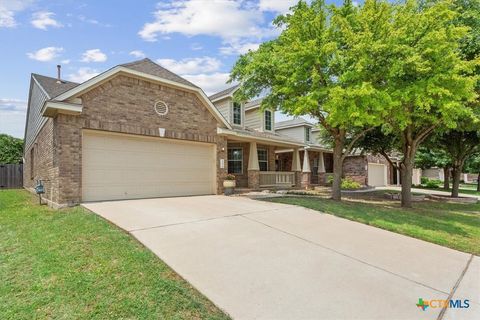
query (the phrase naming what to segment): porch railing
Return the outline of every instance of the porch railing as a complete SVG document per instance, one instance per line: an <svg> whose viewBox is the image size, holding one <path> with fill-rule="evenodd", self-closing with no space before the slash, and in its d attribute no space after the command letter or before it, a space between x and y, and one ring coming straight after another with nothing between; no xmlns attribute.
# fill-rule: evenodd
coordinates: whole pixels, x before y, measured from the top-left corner
<svg viewBox="0 0 480 320"><path fill-rule="evenodd" d="M259 171L259 183L260 187L290 187L295 186L295 172L290 172L268 171Z"/></svg>

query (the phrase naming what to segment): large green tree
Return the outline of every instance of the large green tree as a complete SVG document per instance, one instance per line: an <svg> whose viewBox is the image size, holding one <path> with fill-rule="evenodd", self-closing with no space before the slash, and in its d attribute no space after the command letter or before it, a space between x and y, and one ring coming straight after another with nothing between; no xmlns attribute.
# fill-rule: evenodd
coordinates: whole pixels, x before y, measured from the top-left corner
<svg viewBox="0 0 480 320"><path fill-rule="evenodd" d="M408 0L403 4L397 5L392 20L393 30L389 44L389 70L385 77L390 98L395 101L395 106L392 110L383 129L398 136L402 159L399 166L402 180L402 207L411 207L411 194L412 174L416 152L424 140L437 128L455 128L459 118L473 118L473 108L471 104L476 98L475 90L476 77L472 75L477 64L476 59L468 59L460 53L460 43L468 34L469 29L459 22L455 23L459 15L450 1L420 1Z"/></svg>
<svg viewBox="0 0 480 320"><path fill-rule="evenodd" d="M441 134L440 134L436 140L438 144L446 153L449 156L452 168L452 186L451 197L458 197L461 177L465 162L468 158L480 152L480 131L471 130L469 131L451 130Z"/></svg>
<svg viewBox="0 0 480 320"><path fill-rule="evenodd" d="M386 58L388 54L388 35L394 31L390 21L393 6L387 1L379 1L367 0L363 6L356 7L348 0L340 7L325 5L324 0L314 0L309 4L302 0L292 9L292 13L278 17L274 23L283 30L277 39L264 43L256 51L240 56L231 73L231 79L239 81L241 85L236 94L236 99L247 100L266 92L266 96L262 103L262 108L278 108L285 113L296 116L307 115L317 119L319 123L332 138L334 159L332 198L339 201L341 197L340 189L344 158L351 152L356 141L373 127L379 125L393 103L386 91L384 77L388 70Z"/></svg>
<svg viewBox="0 0 480 320"><path fill-rule="evenodd" d="M0 134L0 164L7 164L20 163L22 162L23 148L23 139L16 138L6 134Z"/></svg>

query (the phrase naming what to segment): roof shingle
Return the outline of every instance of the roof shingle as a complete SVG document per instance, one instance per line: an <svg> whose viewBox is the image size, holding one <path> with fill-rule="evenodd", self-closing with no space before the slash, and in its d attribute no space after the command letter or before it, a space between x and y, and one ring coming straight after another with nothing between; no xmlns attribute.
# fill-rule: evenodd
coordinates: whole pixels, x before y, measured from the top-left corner
<svg viewBox="0 0 480 320"><path fill-rule="evenodd" d="M58 82L57 78L50 77L37 74L32 74L32 77L34 77L41 87L46 91L50 98L53 98L79 85L78 83L62 80Z"/></svg>
<svg viewBox="0 0 480 320"><path fill-rule="evenodd" d="M221 91L210 96L209 97L210 100L212 101L221 97L226 96L230 94L236 90L239 86L239 84L233 86Z"/></svg>
<svg viewBox="0 0 480 320"><path fill-rule="evenodd" d="M194 87L199 89L199 87L185 79L170 71L166 69L158 64L147 58L144 59L123 64L119 65L121 66L133 70L144 73L159 77L172 81L185 85Z"/></svg>

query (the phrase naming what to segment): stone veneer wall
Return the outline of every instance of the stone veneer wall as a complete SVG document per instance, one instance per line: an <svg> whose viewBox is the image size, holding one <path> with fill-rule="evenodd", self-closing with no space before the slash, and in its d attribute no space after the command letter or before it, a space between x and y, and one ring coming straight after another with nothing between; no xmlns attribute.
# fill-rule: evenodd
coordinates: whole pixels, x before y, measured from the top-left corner
<svg viewBox="0 0 480 320"><path fill-rule="evenodd" d="M165 128L165 138L195 141L216 144L217 150L217 193L223 192L223 179L226 174L226 168L220 168L220 158L227 159L225 138L217 136L217 121L194 93L173 88L122 75L118 75L109 81L95 88L81 96L83 107L81 116L59 115L55 119L58 132L58 144L59 192L58 203L73 205L81 202L82 135L82 129L90 129L149 136L159 136L159 128ZM154 109L154 103L159 100L164 101L169 107L169 113L165 116L159 116Z"/></svg>
<svg viewBox="0 0 480 320"><path fill-rule="evenodd" d="M366 168L367 168L367 156L350 156L345 158L343 166L343 173L344 177L348 177L362 185L367 185L367 177L368 173Z"/></svg>

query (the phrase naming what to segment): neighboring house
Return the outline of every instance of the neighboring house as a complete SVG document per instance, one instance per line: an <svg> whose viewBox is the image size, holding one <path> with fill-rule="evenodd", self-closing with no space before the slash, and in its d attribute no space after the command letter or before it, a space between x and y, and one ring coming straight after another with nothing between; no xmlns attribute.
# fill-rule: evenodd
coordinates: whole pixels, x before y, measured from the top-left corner
<svg viewBox="0 0 480 320"><path fill-rule="evenodd" d="M274 110L261 110L261 99L245 103L234 103L233 98L237 85L209 97L200 88L148 59L144 59L114 67L89 80L79 84L62 80L59 72L57 78L31 74L25 136L24 163L24 187L32 191L40 179L46 188L44 197L51 206L58 207L93 201L175 196L214 194L223 192L222 183L228 172L237 176L238 187L257 189L264 187L307 187L325 180L324 173L330 172L333 165L330 151L311 141L313 136L311 131L303 136L291 136L282 133L288 128L275 123ZM361 158L359 167L367 168L366 162ZM365 171L357 174L366 177ZM363 178L362 183L368 183L367 178Z"/></svg>
<svg viewBox="0 0 480 320"><path fill-rule="evenodd" d="M308 156L310 160L311 174L311 181L315 184L325 184L328 175L333 174L333 152L321 144L320 133L320 129L313 124L300 117L289 120L275 123L276 132L304 142L308 151ZM399 180L395 171L382 156L365 155L361 154L346 157L343 166L343 175L352 179L363 185L378 186L384 186L390 184L398 184ZM287 169L291 161L291 157L289 153L278 153L280 163L286 164ZM299 155L303 160L303 152Z"/></svg>

